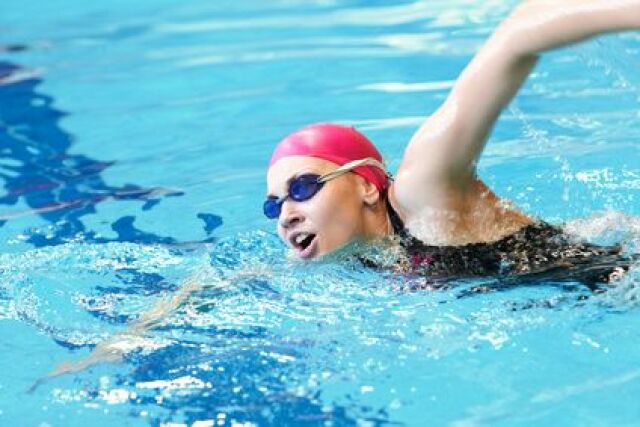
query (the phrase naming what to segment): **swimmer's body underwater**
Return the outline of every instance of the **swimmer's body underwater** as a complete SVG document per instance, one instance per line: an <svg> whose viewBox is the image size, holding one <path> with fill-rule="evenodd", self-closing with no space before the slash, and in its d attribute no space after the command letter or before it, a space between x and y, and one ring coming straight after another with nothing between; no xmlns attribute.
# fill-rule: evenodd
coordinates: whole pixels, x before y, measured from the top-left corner
<svg viewBox="0 0 640 427"><path fill-rule="evenodd" d="M531 0L521 4L503 21L461 74L443 105L424 122L409 142L395 178L391 179L384 168L380 154L369 140L353 128L331 124L311 125L290 135L277 145L271 159L267 175L268 195L264 207L265 216L277 220L278 234L300 259L316 259L354 242L368 242L396 234L408 257L410 270L426 271L430 277L494 275L506 273L571 272L587 263L585 282L606 282L622 268L611 268L612 262L622 260L619 247L603 247L571 241L560 229L526 215L495 195L476 175L476 164L491 130L503 108L510 102L534 67L541 52L578 42L608 32L640 29L640 0L571 0L557 1ZM622 262L624 271L629 263Z"/></svg>

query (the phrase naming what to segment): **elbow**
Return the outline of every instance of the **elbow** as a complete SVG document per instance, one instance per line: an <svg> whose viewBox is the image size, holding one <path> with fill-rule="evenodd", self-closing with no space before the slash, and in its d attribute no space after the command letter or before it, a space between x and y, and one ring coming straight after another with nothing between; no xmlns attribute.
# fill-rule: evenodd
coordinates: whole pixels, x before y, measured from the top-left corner
<svg viewBox="0 0 640 427"><path fill-rule="evenodd" d="M537 25L529 21L518 20L507 21L495 32L491 38L492 45L495 45L495 55L512 63L519 63L525 60L535 60L542 51L540 40L540 36L542 29Z"/></svg>

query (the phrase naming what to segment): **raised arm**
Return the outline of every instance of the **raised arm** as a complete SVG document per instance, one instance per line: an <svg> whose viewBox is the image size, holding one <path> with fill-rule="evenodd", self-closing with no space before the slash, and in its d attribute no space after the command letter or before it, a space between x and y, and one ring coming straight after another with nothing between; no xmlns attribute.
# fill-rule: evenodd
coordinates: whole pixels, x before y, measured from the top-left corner
<svg viewBox="0 0 640 427"><path fill-rule="evenodd" d="M462 195L471 188L475 178L476 163L491 130L501 111L515 95L535 64L539 53L586 39L595 35L617 31L640 29L640 0L531 0L520 4L497 29L461 74L444 104L421 126L409 143L399 170L394 189L396 200L407 214L417 214L426 207L457 209L446 204L455 203L456 195Z"/></svg>

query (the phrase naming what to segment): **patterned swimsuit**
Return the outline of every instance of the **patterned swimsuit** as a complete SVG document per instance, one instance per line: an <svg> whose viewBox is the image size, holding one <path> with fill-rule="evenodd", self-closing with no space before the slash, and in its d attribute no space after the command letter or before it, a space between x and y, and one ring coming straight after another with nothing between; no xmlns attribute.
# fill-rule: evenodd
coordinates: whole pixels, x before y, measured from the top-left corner
<svg viewBox="0 0 640 427"><path fill-rule="evenodd" d="M398 215L387 200L387 206L394 232L400 239L400 243L406 252L411 273L423 275L432 283L454 279L493 276L497 279L517 279L519 283L542 280L566 282L568 281L579 282L594 290L598 289L600 284L607 283L614 277L627 271L634 260L630 257L622 254L620 246L601 246L575 240L559 228L544 222L538 221L524 227L518 231L497 241L486 243L475 243L459 246L439 246L427 245L409 233Z"/></svg>

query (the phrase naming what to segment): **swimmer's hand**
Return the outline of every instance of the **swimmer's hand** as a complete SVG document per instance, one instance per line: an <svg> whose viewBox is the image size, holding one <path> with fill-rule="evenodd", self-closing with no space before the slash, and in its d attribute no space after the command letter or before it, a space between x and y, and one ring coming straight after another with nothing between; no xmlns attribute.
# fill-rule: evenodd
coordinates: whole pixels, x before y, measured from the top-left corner
<svg viewBox="0 0 640 427"><path fill-rule="evenodd" d="M97 345L88 357L79 361L71 362L64 362L59 365L51 372L45 376L38 379L29 389L27 393L32 393L41 385L49 380L66 374L80 372L94 365L104 363L118 363L122 361L124 351L121 341L115 342L112 338Z"/></svg>
<svg viewBox="0 0 640 427"><path fill-rule="evenodd" d="M53 378L69 373L79 372L93 365L101 363L114 363L121 362L125 351L121 345L121 341L114 342L114 339L109 339L98 344L88 357L79 361L71 362L64 362L57 366L53 371L46 375L47 380Z"/></svg>

